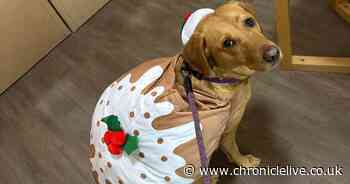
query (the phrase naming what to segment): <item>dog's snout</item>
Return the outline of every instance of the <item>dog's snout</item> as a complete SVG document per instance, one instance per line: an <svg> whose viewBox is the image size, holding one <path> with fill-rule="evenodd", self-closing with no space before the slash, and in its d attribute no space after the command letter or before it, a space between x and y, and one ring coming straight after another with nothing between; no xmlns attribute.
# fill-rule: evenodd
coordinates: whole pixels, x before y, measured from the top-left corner
<svg viewBox="0 0 350 184"><path fill-rule="evenodd" d="M278 47L271 45L265 45L263 48L263 58L265 62L269 63L274 64L278 62L281 56L280 49Z"/></svg>

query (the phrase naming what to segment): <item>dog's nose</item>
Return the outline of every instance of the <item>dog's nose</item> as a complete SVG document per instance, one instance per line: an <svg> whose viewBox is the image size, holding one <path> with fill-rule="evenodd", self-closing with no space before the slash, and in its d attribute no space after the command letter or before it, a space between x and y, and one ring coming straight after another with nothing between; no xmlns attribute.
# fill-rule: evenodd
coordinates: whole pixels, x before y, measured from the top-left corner
<svg viewBox="0 0 350 184"><path fill-rule="evenodd" d="M278 62L281 56L280 49L278 47L271 45L265 45L263 48L263 58L265 62L269 63L274 65L275 64Z"/></svg>

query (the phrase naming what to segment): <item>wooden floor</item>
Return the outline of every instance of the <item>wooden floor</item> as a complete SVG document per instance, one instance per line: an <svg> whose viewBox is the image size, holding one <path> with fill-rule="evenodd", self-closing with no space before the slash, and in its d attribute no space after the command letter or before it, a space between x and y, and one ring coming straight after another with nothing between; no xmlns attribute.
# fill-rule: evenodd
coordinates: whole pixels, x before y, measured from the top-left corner
<svg viewBox="0 0 350 184"><path fill-rule="evenodd" d="M147 59L176 54L181 48L179 33L182 15L191 10L202 7L214 7L218 4L212 1L202 0L189 1L185 0L170 1L158 0L113 0L85 25L48 55L44 60L0 97L0 184L92 184L93 180L91 176L87 157L91 114L100 93L111 82L129 69ZM317 184L350 184L350 75L276 71L271 73L257 75L253 83L254 93L239 131L238 139L242 152L255 154L264 160L264 165L278 163L282 165L291 164L302 167L339 165L344 167L344 176L312 177L308 176L288 177L259 177L247 176L223 177L220 183L241 184ZM324 1L314 0L293 0L291 4L293 13L294 47L299 54L350 56L350 26L330 11ZM256 4L259 16L269 37L274 38L274 29L273 4L271 0L257 0ZM225 159L222 153L218 152L212 161L212 166L225 166L232 167Z"/></svg>

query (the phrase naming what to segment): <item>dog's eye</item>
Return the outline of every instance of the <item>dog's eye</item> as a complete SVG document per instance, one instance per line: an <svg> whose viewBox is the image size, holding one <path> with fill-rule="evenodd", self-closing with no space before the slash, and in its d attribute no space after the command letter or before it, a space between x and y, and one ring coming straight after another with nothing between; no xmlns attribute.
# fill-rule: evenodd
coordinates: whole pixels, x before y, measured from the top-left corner
<svg viewBox="0 0 350 184"><path fill-rule="evenodd" d="M254 18L250 17L244 20L244 22L245 26L251 28L255 27L256 25L256 20L255 22Z"/></svg>
<svg viewBox="0 0 350 184"><path fill-rule="evenodd" d="M226 39L225 41L224 39L223 46L225 48L230 48L236 45L238 43L234 40L230 39Z"/></svg>

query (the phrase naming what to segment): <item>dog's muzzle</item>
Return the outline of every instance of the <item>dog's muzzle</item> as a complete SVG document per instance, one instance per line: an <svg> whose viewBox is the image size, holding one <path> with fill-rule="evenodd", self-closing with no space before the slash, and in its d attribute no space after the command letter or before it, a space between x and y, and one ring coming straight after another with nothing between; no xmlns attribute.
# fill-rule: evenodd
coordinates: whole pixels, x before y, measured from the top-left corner
<svg viewBox="0 0 350 184"><path fill-rule="evenodd" d="M271 45L265 45L263 48L263 60L267 63L274 65L276 65L280 59L281 57L281 53L279 48L275 46Z"/></svg>

